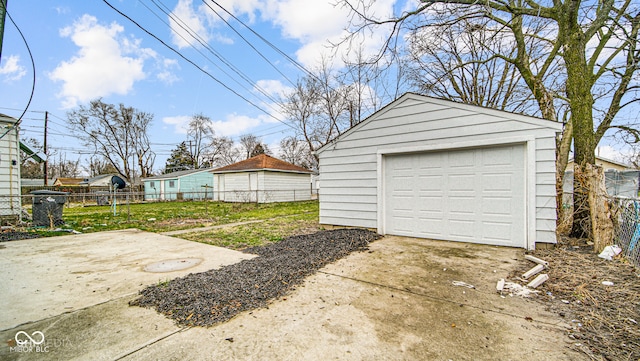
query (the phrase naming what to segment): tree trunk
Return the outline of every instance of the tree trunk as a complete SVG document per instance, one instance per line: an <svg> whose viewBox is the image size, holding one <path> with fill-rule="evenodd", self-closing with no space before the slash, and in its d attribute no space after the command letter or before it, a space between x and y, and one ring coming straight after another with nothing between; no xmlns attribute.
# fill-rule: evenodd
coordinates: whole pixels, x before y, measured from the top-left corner
<svg viewBox="0 0 640 361"><path fill-rule="evenodd" d="M570 6L575 2L567 2L568 17L565 28L562 32L567 35L565 51L563 55L567 70L567 76L566 85L567 97L570 101L571 118L573 125L574 157L575 168L574 187L574 210L571 237L587 238L590 233L590 210L588 206L588 188L583 178L586 165L595 165L595 151L596 145L593 118L593 108L594 100L592 90L592 75L587 64L585 52L586 44L582 30L577 22L576 7Z"/></svg>
<svg viewBox="0 0 640 361"><path fill-rule="evenodd" d="M566 167L567 167L570 149L573 137L573 123L570 118L565 125L561 137L557 142L556 147L556 199L557 225L563 224L567 215L565 214L563 196L564 198L564 184Z"/></svg>
<svg viewBox="0 0 640 361"><path fill-rule="evenodd" d="M599 253L607 246L613 244L613 225L610 208L607 199L604 172L602 167L587 165L585 173L589 181L589 205L592 222L591 221L592 235L594 246L594 252Z"/></svg>

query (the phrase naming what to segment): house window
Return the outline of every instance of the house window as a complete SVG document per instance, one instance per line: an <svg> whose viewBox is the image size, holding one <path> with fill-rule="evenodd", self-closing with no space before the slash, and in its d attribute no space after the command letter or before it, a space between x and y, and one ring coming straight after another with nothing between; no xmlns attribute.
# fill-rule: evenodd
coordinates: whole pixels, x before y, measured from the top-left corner
<svg viewBox="0 0 640 361"><path fill-rule="evenodd" d="M169 186L170 188L174 188L175 186L175 181L169 181Z"/></svg>
<svg viewBox="0 0 640 361"><path fill-rule="evenodd" d="M154 181L150 181L149 183L149 187L153 189L155 188L155 186Z"/></svg>

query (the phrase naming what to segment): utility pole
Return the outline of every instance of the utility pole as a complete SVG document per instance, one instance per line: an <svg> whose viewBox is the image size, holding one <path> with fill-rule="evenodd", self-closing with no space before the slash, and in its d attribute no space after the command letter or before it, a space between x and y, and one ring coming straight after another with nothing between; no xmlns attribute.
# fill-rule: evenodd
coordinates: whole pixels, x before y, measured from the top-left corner
<svg viewBox="0 0 640 361"><path fill-rule="evenodd" d="M4 34L4 27L6 16L6 12L7 4L8 0L0 0L0 61L1 63L2 55L3 36Z"/></svg>
<svg viewBox="0 0 640 361"><path fill-rule="evenodd" d="M47 144L48 122L48 111L45 111L44 128L44 153L45 157L44 166L44 185L47 186L48 184L48 155Z"/></svg>

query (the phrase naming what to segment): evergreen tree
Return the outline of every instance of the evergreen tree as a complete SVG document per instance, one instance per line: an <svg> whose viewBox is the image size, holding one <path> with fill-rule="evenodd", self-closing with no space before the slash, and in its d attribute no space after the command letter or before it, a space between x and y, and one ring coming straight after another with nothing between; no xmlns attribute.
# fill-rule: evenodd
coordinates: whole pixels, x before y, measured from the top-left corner
<svg viewBox="0 0 640 361"><path fill-rule="evenodd" d="M164 174L179 171L192 169L194 168L193 159L185 142L183 140L176 148L172 150L169 158L167 159L165 167Z"/></svg>

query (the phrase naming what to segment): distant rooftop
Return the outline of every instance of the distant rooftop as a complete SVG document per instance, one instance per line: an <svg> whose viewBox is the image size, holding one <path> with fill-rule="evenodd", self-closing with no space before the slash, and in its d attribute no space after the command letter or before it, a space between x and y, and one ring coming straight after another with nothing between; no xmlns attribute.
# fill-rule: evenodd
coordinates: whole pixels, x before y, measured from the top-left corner
<svg viewBox="0 0 640 361"><path fill-rule="evenodd" d="M312 173L312 171L304 168L264 154L260 154L251 158L226 166L212 170L212 173L236 172L241 171L248 171L267 170L288 172L301 173Z"/></svg>

